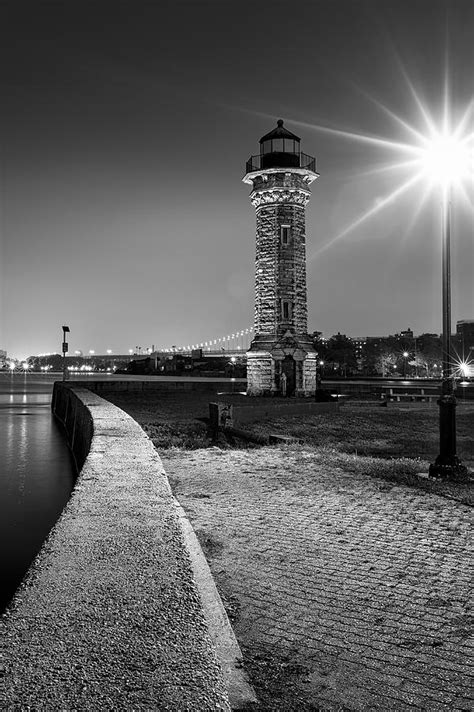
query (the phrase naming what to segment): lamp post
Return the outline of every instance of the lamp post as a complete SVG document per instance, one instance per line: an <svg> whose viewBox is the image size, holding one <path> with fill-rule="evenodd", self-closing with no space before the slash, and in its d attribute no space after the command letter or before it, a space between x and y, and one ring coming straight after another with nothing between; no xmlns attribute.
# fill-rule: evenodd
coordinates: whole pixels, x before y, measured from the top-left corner
<svg viewBox="0 0 474 712"><path fill-rule="evenodd" d="M404 353L403 351L404 363L404 379L406 379L407 373L407 359L409 355L409 354L406 350Z"/></svg>
<svg viewBox="0 0 474 712"><path fill-rule="evenodd" d="M439 454L434 462L429 466L429 477L436 478L463 480L469 477L468 471L457 456L456 445L456 399L454 392L451 351L451 280L450 257L451 225L451 209L452 193L451 184L446 184L443 190L442 256L442 369L441 392L438 402L439 408Z"/></svg>
<svg viewBox="0 0 474 712"><path fill-rule="evenodd" d="M319 368L317 368L316 379L316 393L321 390L322 390L322 384L323 370L325 363L322 359L318 361Z"/></svg>
<svg viewBox="0 0 474 712"><path fill-rule="evenodd" d="M67 380L67 378L66 355L68 351L68 344L66 340L66 334L70 332L69 326L62 326L63 336L62 345L63 367L63 374L62 378L63 382Z"/></svg>

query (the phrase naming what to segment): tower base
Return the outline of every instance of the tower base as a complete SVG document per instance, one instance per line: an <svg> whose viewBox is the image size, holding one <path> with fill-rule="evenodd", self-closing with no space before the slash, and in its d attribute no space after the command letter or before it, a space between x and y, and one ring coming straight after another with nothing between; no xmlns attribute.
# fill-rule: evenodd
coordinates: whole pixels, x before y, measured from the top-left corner
<svg viewBox="0 0 474 712"><path fill-rule="evenodd" d="M247 394L254 396L265 396L269 395L314 397L316 392L317 355L311 339L308 335L295 335L288 332L280 337L273 335L257 335L253 341L247 354Z"/></svg>

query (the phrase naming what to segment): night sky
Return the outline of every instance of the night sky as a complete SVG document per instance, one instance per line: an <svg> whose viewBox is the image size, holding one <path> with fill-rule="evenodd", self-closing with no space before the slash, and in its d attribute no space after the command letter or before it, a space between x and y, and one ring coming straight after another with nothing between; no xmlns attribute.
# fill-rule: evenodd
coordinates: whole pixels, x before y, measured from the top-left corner
<svg viewBox="0 0 474 712"><path fill-rule="evenodd" d="M391 112L424 134L427 128L420 106L440 122L447 66L453 118L457 121L474 96L474 1L402 0L212 1L50 2L0 1L1 157L1 315L0 347L17 357L60 350L62 324L71 326L70 349L125 352L130 348L194 344L247 328L253 324L255 212L248 199L249 187L241 182L249 155L259 153L258 139L284 118L286 127L302 138L302 151L316 157L320 178L313 184L307 219L309 329L354 336L383 335L411 327L416 333L441 331L440 191L423 196L425 186L418 184L385 205L385 198L410 177L406 168L380 169L407 159L397 149L379 143L349 138L345 132L411 144L418 140ZM452 249L453 319L474 319L474 222L472 206L474 183L454 196ZM347 231L362 215L379 207L371 217ZM474 132L472 113L465 131Z"/></svg>

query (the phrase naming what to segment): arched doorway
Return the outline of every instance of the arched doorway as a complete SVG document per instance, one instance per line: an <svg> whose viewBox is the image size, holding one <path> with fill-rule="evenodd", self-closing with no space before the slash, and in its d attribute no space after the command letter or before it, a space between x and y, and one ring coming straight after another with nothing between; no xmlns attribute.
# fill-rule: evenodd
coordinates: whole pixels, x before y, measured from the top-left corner
<svg viewBox="0 0 474 712"><path fill-rule="evenodd" d="M282 364L282 368L281 372L285 375L286 379L286 396L293 396L295 392L296 386L296 363L293 357L288 355L283 359Z"/></svg>

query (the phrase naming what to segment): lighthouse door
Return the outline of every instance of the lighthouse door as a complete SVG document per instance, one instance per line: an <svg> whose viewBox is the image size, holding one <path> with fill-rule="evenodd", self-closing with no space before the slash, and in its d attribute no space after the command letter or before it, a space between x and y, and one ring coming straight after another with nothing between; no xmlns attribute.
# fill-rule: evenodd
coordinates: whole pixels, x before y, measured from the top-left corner
<svg viewBox="0 0 474 712"><path fill-rule="evenodd" d="M286 377L286 396L293 396L295 392L296 386L296 362L292 356L286 356L282 362L282 374L284 373Z"/></svg>

